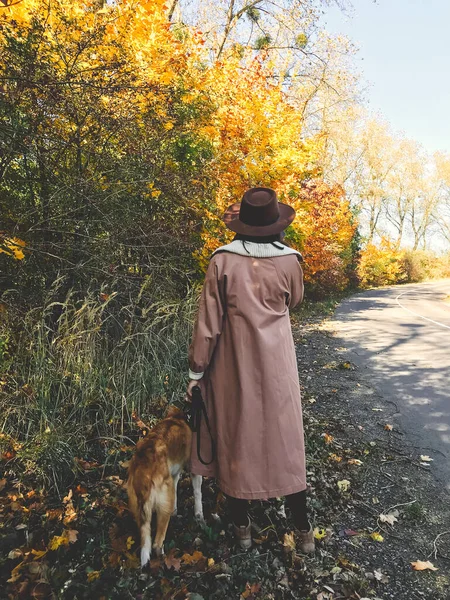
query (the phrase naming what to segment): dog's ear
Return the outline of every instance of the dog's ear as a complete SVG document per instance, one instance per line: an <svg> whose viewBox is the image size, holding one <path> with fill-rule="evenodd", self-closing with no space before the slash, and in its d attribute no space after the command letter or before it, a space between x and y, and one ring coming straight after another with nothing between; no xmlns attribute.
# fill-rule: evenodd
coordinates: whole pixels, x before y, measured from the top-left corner
<svg viewBox="0 0 450 600"><path fill-rule="evenodd" d="M145 437L151 429L151 428L144 423L140 418L135 411L133 411L131 416L133 421L134 421L137 426L142 432Z"/></svg>
<svg viewBox="0 0 450 600"><path fill-rule="evenodd" d="M167 418L184 419L185 417L184 412L179 408L174 405L170 405L167 412Z"/></svg>

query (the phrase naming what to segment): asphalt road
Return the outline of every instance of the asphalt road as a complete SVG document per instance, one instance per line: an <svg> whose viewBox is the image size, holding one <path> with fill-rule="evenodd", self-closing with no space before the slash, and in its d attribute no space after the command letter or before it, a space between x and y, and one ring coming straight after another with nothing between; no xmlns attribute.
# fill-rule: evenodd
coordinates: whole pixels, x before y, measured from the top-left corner
<svg viewBox="0 0 450 600"><path fill-rule="evenodd" d="M368 291L354 296L341 303L337 309L334 317L337 333L343 344L352 354L352 361L371 375L375 386L384 397L394 402L397 408L394 421L410 442L424 454L433 458L430 468L450 491L450 279L436 282L398 286Z"/></svg>

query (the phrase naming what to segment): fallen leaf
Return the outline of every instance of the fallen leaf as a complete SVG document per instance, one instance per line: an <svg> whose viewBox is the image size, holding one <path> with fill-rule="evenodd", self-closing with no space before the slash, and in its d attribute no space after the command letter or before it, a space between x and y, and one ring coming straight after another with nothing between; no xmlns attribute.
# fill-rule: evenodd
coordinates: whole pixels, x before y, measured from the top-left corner
<svg viewBox="0 0 450 600"><path fill-rule="evenodd" d="M381 572L380 570L374 570L374 576L376 580L381 582L382 583L388 583L389 581L389 577Z"/></svg>
<svg viewBox="0 0 450 600"><path fill-rule="evenodd" d="M325 529L319 529L317 526L314 530L314 535L315 539L320 540L321 540L327 536L327 533Z"/></svg>
<svg viewBox="0 0 450 600"><path fill-rule="evenodd" d="M339 456L333 453L329 455L329 459L335 462L339 462L338 463L342 461L342 457Z"/></svg>
<svg viewBox="0 0 450 600"><path fill-rule="evenodd" d="M356 531L352 529L345 529L344 532L345 535L350 537L352 536L356 536L360 534Z"/></svg>
<svg viewBox="0 0 450 600"><path fill-rule="evenodd" d="M337 486L340 492L344 493L345 492L350 488L350 484L351 485L349 480L344 479L337 482Z"/></svg>
<svg viewBox="0 0 450 600"><path fill-rule="evenodd" d="M284 534L283 543L283 548L286 553L289 553L295 551L296 545L296 544L294 536L294 532L289 532L291 533L286 533Z"/></svg>
<svg viewBox="0 0 450 600"><path fill-rule="evenodd" d="M352 465L356 465L360 466L364 464L363 463L361 460L357 459L349 459L348 462L348 464Z"/></svg>
<svg viewBox="0 0 450 600"><path fill-rule="evenodd" d="M322 436L323 437L326 444L330 444L334 439L335 438L327 433L323 433Z"/></svg>
<svg viewBox="0 0 450 600"><path fill-rule="evenodd" d="M78 531L76 530L70 529L72 530L66 530L65 534L67 535L69 543L75 543L77 540L78 535Z"/></svg>
<svg viewBox="0 0 450 600"><path fill-rule="evenodd" d="M53 551L57 550L60 546L67 546L71 543L75 543L77 539L78 531L76 530L64 530L61 536L54 536L50 541L48 545L48 549Z"/></svg>
<svg viewBox="0 0 450 600"><path fill-rule="evenodd" d="M392 431L393 427L391 424L385 424L384 429L387 431Z"/></svg>
<svg viewBox="0 0 450 600"><path fill-rule="evenodd" d="M63 498L63 503L66 504L72 499L73 493L72 489L70 489L66 497Z"/></svg>
<svg viewBox="0 0 450 600"><path fill-rule="evenodd" d="M130 550L133 545L134 545L135 541L132 536L129 536L126 541L126 544L127 550Z"/></svg>
<svg viewBox="0 0 450 600"><path fill-rule="evenodd" d="M193 551L195 552L191 555L187 553L183 554L181 558L181 561L186 564L191 565L196 563L200 560L204 558L204 556L202 552L198 551Z"/></svg>
<svg viewBox="0 0 450 600"><path fill-rule="evenodd" d="M426 455L420 455L420 460L423 462L432 462L434 459Z"/></svg>
<svg viewBox="0 0 450 600"><path fill-rule="evenodd" d="M384 538L380 533L376 532L372 532L370 535L371 538L375 541L379 542L383 542L384 540Z"/></svg>
<svg viewBox="0 0 450 600"><path fill-rule="evenodd" d="M63 546L68 545L68 541L66 537L64 536L54 536L50 541L48 545L49 550L54 551L55 551L61 546Z"/></svg>
<svg viewBox="0 0 450 600"><path fill-rule="evenodd" d="M140 561L137 555L133 553L133 554L129 552L125 552L126 561L125 562L125 567L131 569L136 569L140 568Z"/></svg>
<svg viewBox="0 0 450 600"><path fill-rule="evenodd" d="M427 570L437 571L438 569L429 561L422 561L418 560L420 561L411 562L411 564L414 570L418 571Z"/></svg>
<svg viewBox="0 0 450 600"><path fill-rule="evenodd" d="M175 571L179 571L181 567L181 559L176 557L175 558L176 549L174 548L170 550L170 552L164 557L164 562L167 568L171 569L172 567Z"/></svg>
<svg viewBox="0 0 450 600"><path fill-rule="evenodd" d="M342 572L342 568L341 568L337 566L336 566L332 568L330 572L332 574L338 574Z"/></svg>
<svg viewBox="0 0 450 600"><path fill-rule="evenodd" d="M394 523L398 521L397 516L398 516L398 512L397 511L386 514L383 514L383 513L379 515L379 518L381 522L391 524L389 525L394 525Z"/></svg>
<svg viewBox="0 0 450 600"><path fill-rule="evenodd" d="M97 580L100 576L100 571L97 571L93 570L89 572L88 571L87 578L88 582L91 582Z"/></svg>

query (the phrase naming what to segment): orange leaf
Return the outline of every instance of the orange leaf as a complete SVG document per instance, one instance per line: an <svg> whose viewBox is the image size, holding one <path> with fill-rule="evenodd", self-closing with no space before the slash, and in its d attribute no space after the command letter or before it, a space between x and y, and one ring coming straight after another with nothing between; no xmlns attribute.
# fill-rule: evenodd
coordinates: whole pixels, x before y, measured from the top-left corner
<svg viewBox="0 0 450 600"><path fill-rule="evenodd" d="M181 567L181 559L175 557L176 550L174 547L165 557L164 561L167 568L170 568L168 569L174 568L175 571L179 571Z"/></svg>
<svg viewBox="0 0 450 600"><path fill-rule="evenodd" d="M429 561L422 561L418 560L420 561L411 562L411 564L414 570L418 571L427 570L437 571L438 569Z"/></svg>
<svg viewBox="0 0 450 600"><path fill-rule="evenodd" d="M191 555L187 553L183 554L181 558L181 561L186 564L190 564L189 565L197 563L199 560L204 558L204 555L199 551L193 551L195 552Z"/></svg>

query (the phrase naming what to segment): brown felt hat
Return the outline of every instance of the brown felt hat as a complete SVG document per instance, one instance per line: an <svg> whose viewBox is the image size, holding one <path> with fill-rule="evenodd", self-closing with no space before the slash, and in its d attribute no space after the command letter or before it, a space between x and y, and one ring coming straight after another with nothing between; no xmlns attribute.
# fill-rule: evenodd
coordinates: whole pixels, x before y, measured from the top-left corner
<svg viewBox="0 0 450 600"><path fill-rule="evenodd" d="M251 236L263 236L274 235L286 229L292 222L295 216L295 210L291 207L285 204L278 202L277 196L275 191L269 188L259 187L249 189L245 192L240 203L236 203L230 206L225 213L223 219L227 227L234 232Z"/></svg>

